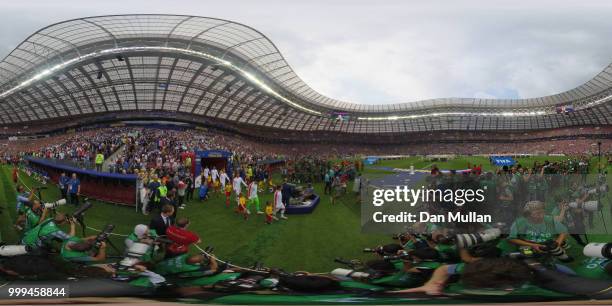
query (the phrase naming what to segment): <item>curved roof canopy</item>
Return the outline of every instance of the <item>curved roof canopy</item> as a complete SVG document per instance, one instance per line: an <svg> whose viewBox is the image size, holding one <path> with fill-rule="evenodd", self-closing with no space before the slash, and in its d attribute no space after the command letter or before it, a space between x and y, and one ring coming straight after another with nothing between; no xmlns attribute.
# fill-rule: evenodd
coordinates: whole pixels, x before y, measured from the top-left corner
<svg viewBox="0 0 612 306"><path fill-rule="evenodd" d="M225 20L192 16L162 15L118 15L75 19L51 25L34 33L12 51L0 64L0 124L10 125L97 113L156 110L187 113L248 124L294 130L320 130L365 133L404 132L430 130L476 129L481 130L536 129L593 124L612 124L612 64L586 83L563 93L531 99L477 99L453 98L435 99L395 104L369 105L344 102L321 95L299 78L272 42L257 30L241 24ZM555 108L560 105L572 105L573 113L557 114ZM344 120L336 120L333 113L345 113Z"/></svg>

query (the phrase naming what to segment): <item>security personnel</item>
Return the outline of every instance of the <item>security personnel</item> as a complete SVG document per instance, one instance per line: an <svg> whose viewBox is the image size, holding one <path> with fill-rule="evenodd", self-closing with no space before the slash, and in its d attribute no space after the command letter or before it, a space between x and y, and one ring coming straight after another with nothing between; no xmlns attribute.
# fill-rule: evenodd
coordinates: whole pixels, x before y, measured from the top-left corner
<svg viewBox="0 0 612 306"><path fill-rule="evenodd" d="M158 191L157 195L159 198L158 202L163 206L164 205L169 203L169 201L167 197L168 191L168 189L164 180L162 180L160 186L158 187Z"/></svg>
<svg viewBox="0 0 612 306"><path fill-rule="evenodd" d="M51 240L56 239L64 241L74 236L76 227L74 220L67 218L65 214L58 212L54 218L48 218L25 233L21 244L36 248L41 248L46 247ZM67 223L70 223L70 230L69 234L64 233L59 226Z"/></svg>
<svg viewBox="0 0 612 306"><path fill-rule="evenodd" d="M102 165L104 161L104 156L101 151L96 154L95 161L96 167L96 171L101 172L102 170Z"/></svg>

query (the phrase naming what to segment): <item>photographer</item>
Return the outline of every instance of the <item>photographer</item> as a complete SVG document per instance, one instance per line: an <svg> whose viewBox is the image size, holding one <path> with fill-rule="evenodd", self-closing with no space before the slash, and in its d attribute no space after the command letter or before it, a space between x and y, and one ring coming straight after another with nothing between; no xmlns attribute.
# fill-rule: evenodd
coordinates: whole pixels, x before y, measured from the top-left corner
<svg viewBox="0 0 612 306"><path fill-rule="evenodd" d="M473 246L467 249L460 249L459 254L461 259L461 263L444 265L437 268L433 273L431 277L423 286L399 291L399 293L408 293L423 292L430 295L438 295L442 294L444 287L452 276L459 277L459 282L466 287L471 288L500 288L504 289L517 288L532 279L532 274L525 264L517 260L508 258L500 258L501 250L496 247L494 243L490 242Z"/></svg>
<svg viewBox="0 0 612 306"><path fill-rule="evenodd" d="M139 224L135 226L135 227L133 232L128 235L124 242L127 250L131 248L135 242L143 243L149 245L155 245L155 240L158 236L155 230L151 229L147 226L143 224ZM144 262L148 262L152 260L154 256L154 249L152 246L147 253L148 254L143 255L142 260Z"/></svg>
<svg viewBox="0 0 612 306"><path fill-rule="evenodd" d="M84 238L81 238L73 236L63 242L60 253L62 259L66 261L86 264L96 262L100 262L106 260L106 243L102 241L98 244L96 244L96 240L97 236L92 236Z"/></svg>
<svg viewBox="0 0 612 306"><path fill-rule="evenodd" d="M22 185L18 185L17 188L16 207L16 211L18 212L22 210L22 207L31 202L34 197L35 193L34 191L28 192L26 192L24 186Z"/></svg>
<svg viewBox="0 0 612 306"><path fill-rule="evenodd" d="M387 262L388 270L393 272L392 274L373 279L369 281L370 284L399 288L404 288L417 286L423 284L432 274L435 269L441 266L439 253L434 249L427 247L406 252L404 251L399 251L397 256L400 260L393 262ZM374 264L381 261L373 261Z"/></svg>
<svg viewBox="0 0 612 306"><path fill-rule="evenodd" d="M29 246L35 249L47 247L51 240L56 239L64 241L75 235L75 222L72 218L68 218L64 213L57 213L54 218L48 218L24 234L21 244ZM59 225L70 224L70 230L68 235L59 228Z"/></svg>
<svg viewBox="0 0 612 306"><path fill-rule="evenodd" d="M551 213L555 221L563 224L567 226L568 230L569 230L575 234L570 234L580 245L585 246L586 244L583 240L579 233L586 233L584 221L584 214L582 209L578 208L571 208L567 201L562 200L558 200L558 205L553 209Z"/></svg>
<svg viewBox="0 0 612 306"><path fill-rule="evenodd" d="M548 253L552 247L549 245L553 244L557 247L564 245L567 235L567 228L561 223L556 221L554 217L545 214L545 210L544 203L537 201L531 201L526 203L523 212L523 216L515 220L510 229L509 242L520 247L529 247L539 253Z"/></svg>
<svg viewBox="0 0 612 306"><path fill-rule="evenodd" d="M219 270L218 264L213 254L209 256L203 254L191 255L185 253L175 257L167 259L158 263L153 270L156 273L163 275L177 275L183 273L188 273L192 276L206 276L216 274Z"/></svg>
<svg viewBox="0 0 612 306"><path fill-rule="evenodd" d="M24 205L22 206L15 224L15 227L19 228L23 228L24 232L28 231L42 222L46 219L48 213L48 209L43 207L39 200L31 200L32 206Z"/></svg>

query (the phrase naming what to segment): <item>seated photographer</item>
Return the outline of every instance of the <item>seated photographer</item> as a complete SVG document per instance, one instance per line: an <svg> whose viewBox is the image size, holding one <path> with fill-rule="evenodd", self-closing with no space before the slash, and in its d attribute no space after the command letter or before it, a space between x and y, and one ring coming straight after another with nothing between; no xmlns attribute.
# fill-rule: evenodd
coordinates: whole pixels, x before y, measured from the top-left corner
<svg viewBox="0 0 612 306"><path fill-rule="evenodd" d="M135 226L133 233L132 231L124 241L126 248L124 249L128 250L136 243L143 243L149 245L154 245L155 241L158 237L156 231L143 224L139 224ZM146 262L150 262L153 258L154 252L154 247L151 247L147 253L148 254L143 255L142 261Z"/></svg>
<svg viewBox="0 0 612 306"><path fill-rule="evenodd" d="M211 253L209 257L204 254L190 255L185 253L175 257L166 259L156 264L153 270L156 273L163 275L175 275L185 277L187 276L196 277L212 275L218 272L219 267L215 258Z"/></svg>
<svg viewBox="0 0 612 306"><path fill-rule="evenodd" d="M100 262L106 260L106 243L102 240L98 245L96 241L97 236L92 236L84 238L80 238L74 236L64 241L62 245L60 253L62 259L66 261L86 264Z"/></svg>
<svg viewBox="0 0 612 306"><path fill-rule="evenodd" d="M509 242L520 247L530 247L535 251L541 253L545 253L549 251L549 244L556 243L557 247L563 245L567 236L567 228L561 223L555 220L554 216L546 215L544 203L539 201L531 201L526 203L523 209L523 216L516 219L513 223L510 230L510 235L508 236Z"/></svg>
<svg viewBox="0 0 612 306"><path fill-rule="evenodd" d="M166 237L173 242L167 247L166 254L166 258L177 256L188 252L190 244L197 244L201 242L201 241L198 235L192 231L186 230L190 223L189 219L182 217L177 220L176 225L170 225L166 231Z"/></svg>
<svg viewBox="0 0 612 306"><path fill-rule="evenodd" d="M414 287L422 284L430 277L434 270L441 265L439 253L434 249L427 247L407 251L398 251L398 256L390 256L386 258L386 263L392 265L385 271L393 274L380 277L370 280L370 284L400 288ZM372 262L368 263L371 270L376 270L376 267L383 263L374 266ZM397 262L392 261L397 259Z"/></svg>
<svg viewBox="0 0 612 306"><path fill-rule="evenodd" d="M463 264L445 265L441 266L435 270L432 276L424 285L420 287L396 291L393 293L416 293L423 292L429 295L441 295L450 278L458 275L460 284L466 288L483 289L487 288L492 289L510 290L518 288L534 279L533 272L522 262L518 260L509 258L502 257L500 258L485 258L467 263Z"/></svg>
<svg viewBox="0 0 612 306"><path fill-rule="evenodd" d="M488 242L474 245L468 248L460 248L458 252L461 262L456 264L443 265L437 268L433 273L431 277L423 286L416 288L399 291L397 292L424 292L428 294L436 295L441 294L446 283L452 276L460 276L462 281L464 281L468 284L475 285L477 281L482 282L475 286L476 288L500 287L506 284L505 281L514 279L513 276L505 277L502 275L494 275L495 267L508 274L512 274L513 268L517 266L528 268L521 262L514 260L508 261L504 258L499 258L502 252L496 245L498 241L490 241ZM484 274L483 279L478 279L479 275L474 274L470 274L472 269ZM509 265L504 267L496 267L495 263L504 264ZM491 272L483 272L482 269L491 269ZM483 261L486 264L475 264ZM522 278L518 277L519 281Z"/></svg>
<svg viewBox="0 0 612 306"><path fill-rule="evenodd" d="M54 218L48 218L24 234L21 244L30 246L35 249L40 248L49 247L49 243L54 239L64 241L74 236L76 231L75 226L75 222L72 218L68 218L65 214L58 212ZM63 225L69 223L70 225L70 230L68 234L62 231L59 226Z"/></svg>
<svg viewBox="0 0 612 306"><path fill-rule="evenodd" d="M29 192L26 192L24 186L22 185L18 185L16 189L17 189L16 206L16 211L18 212L22 211L22 207L26 205L27 203L31 203L34 198L35 194L35 189Z"/></svg>
<svg viewBox="0 0 612 306"><path fill-rule="evenodd" d="M557 200L558 205L552 210L551 214L554 218L555 221L563 224L567 226L568 230L576 234L569 234L582 246L586 245L579 233L586 233L583 209L579 208L571 208L568 202L563 200Z"/></svg>
<svg viewBox="0 0 612 306"><path fill-rule="evenodd" d="M23 229L25 233L32 228L36 226L46 219L49 210L43 207L39 200L31 200L31 207L27 204L22 205L17 219L15 223L15 227L19 229Z"/></svg>

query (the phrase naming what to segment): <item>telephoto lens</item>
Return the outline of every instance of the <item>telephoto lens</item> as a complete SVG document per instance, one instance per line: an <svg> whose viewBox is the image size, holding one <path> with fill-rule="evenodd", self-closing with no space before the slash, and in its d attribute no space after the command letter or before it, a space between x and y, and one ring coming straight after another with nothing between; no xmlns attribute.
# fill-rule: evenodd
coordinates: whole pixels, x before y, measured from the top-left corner
<svg viewBox="0 0 612 306"><path fill-rule="evenodd" d="M475 234L459 234L455 236L456 245L461 248L468 248L477 244L483 243L497 239L501 234L501 230L498 228L490 228Z"/></svg>
<svg viewBox="0 0 612 306"><path fill-rule="evenodd" d="M570 202L569 205L570 208L579 209L583 209L581 210L592 212L597 211L599 207L598 202L599 201L587 201L582 203L574 202Z"/></svg>
<svg viewBox="0 0 612 306"><path fill-rule="evenodd" d="M45 203L44 202L44 207L47 209L55 209L58 207L66 204L66 199L61 199L55 202Z"/></svg>
<svg viewBox="0 0 612 306"><path fill-rule="evenodd" d="M31 247L24 245L2 245L4 246L0 246L0 257L10 257L29 254L30 248Z"/></svg>
<svg viewBox="0 0 612 306"><path fill-rule="evenodd" d="M592 257L612 259L612 243L590 243L585 246L583 250L583 254L588 257Z"/></svg>

